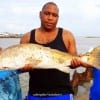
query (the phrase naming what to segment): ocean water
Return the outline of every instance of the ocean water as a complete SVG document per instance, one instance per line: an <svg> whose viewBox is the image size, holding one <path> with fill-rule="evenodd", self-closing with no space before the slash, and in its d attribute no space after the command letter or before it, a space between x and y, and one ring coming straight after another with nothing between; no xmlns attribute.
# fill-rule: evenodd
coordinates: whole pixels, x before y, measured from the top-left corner
<svg viewBox="0 0 100 100"><path fill-rule="evenodd" d="M2 47L4 49L10 46L15 45L20 43L20 38L0 38L0 47Z"/></svg>
<svg viewBox="0 0 100 100"><path fill-rule="evenodd" d="M90 48L91 48L95 47L99 45L100 47L100 38L91 38L79 37L75 37L76 41L77 46L76 44L78 52L79 53L87 52ZM19 44L20 40L20 38L0 38L0 47L5 48L9 47L10 46L17 44Z"/></svg>
<svg viewBox="0 0 100 100"><path fill-rule="evenodd" d="M100 38L91 38L79 37L75 37L76 41L76 43L78 54L82 54L88 51L88 50L97 46L100 46ZM22 73L24 74L20 74L19 76L22 89L23 99L27 94L28 90L28 86L29 78L28 73ZM0 38L0 47L2 47L4 49L10 46L15 45L20 43L20 38ZM77 69L78 72L82 72L86 69L80 67L80 68ZM85 89L81 87L79 91L80 92L81 92ZM71 74L71 76L72 76L74 69Z"/></svg>

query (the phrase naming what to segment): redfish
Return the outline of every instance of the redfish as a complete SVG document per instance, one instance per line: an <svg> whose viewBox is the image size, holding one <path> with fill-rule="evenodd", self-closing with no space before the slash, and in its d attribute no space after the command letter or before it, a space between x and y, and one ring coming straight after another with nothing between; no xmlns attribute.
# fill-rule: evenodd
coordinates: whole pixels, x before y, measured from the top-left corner
<svg viewBox="0 0 100 100"><path fill-rule="evenodd" d="M49 48L50 47L45 47L41 45L35 44L28 43L24 44L19 44L11 46L3 50L0 55L0 70L14 70L23 68L27 66L28 67L32 67L34 70L34 68L41 69L56 69L66 73L69 73L70 72L70 68L69 66L71 65L71 61L73 57L77 57L79 56L70 55L72 54L62 52L58 50ZM84 54L80 57L79 57L82 61L87 63L93 66L94 67L100 68L100 46L99 46L95 48L89 52L88 52Z"/></svg>

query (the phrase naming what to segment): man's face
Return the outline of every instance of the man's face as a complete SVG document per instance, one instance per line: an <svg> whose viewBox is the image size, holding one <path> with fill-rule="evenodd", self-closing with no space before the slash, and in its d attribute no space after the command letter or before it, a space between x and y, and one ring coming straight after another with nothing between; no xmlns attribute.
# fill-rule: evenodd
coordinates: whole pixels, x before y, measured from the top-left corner
<svg viewBox="0 0 100 100"><path fill-rule="evenodd" d="M48 30L51 30L55 28L58 21L59 15L59 10L58 9L55 5L49 4L48 5L47 4L45 8L44 6L44 8L40 13L41 24L42 26L43 27Z"/></svg>

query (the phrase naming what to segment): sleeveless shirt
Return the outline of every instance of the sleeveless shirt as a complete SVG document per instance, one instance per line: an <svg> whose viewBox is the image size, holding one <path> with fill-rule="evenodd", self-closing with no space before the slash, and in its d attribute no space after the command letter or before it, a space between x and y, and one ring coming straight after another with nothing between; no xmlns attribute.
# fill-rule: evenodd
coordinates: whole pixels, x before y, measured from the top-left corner
<svg viewBox="0 0 100 100"><path fill-rule="evenodd" d="M29 72L30 77L29 82L29 94L33 95L34 94L60 94L73 93L73 92L70 82L70 78L69 73L65 73L60 71L56 69L35 69ZM56 49L60 50L64 52L66 52L66 48L63 42L62 35L62 33L63 29L61 28L59 28L58 34L55 39L56 40L54 40L51 42L47 44L43 44L43 46L50 47L54 49ZM36 42L35 39L35 29L31 31L30 42L31 43L33 43L40 44Z"/></svg>

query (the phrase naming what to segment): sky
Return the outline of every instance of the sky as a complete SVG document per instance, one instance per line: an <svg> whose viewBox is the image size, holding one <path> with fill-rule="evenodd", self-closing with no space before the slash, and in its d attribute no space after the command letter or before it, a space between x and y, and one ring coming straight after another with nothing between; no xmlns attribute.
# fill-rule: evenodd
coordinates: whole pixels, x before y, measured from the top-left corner
<svg viewBox="0 0 100 100"><path fill-rule="evenodd" d="M79 36L95 36L100 37L100 0L51 0L54 2L58 5L60 11L59 16L60 16L59 19L57 26L59 27L63 27L64 28L71 31L74 35ZM51 1L49 0L0 0L0 32L6 32L23 34L29 31L30 31L35 28L39 27L40 25L39 13L42 7L46 2Z"/></svg>

